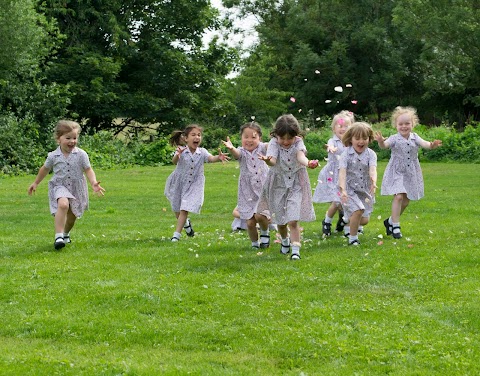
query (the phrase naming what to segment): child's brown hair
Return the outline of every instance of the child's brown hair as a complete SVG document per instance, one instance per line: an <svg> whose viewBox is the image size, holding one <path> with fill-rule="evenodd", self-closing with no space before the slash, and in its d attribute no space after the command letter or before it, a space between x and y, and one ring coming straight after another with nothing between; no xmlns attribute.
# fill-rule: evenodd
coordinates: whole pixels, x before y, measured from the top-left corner
<svg viewBox="0 0 480 376"><path fill-rule="evenodd" d="M298 121L294 116L290 114L286 114L279 117L276 121L275 126L272 132L270 133L271 137L282 137L286 135L292 137L301 136L303 135Z"/></svg>
<svg viewBox="0 0 480 376"><path fill-rule="evenodd" d="M344 134L342 138L342 143L347 147L352 145L352 138L363 139L368 138L368 142L371 143L374 139L374 133L369 123L363 122L355 122L350 126Z"/></svg>
<svg viewBox="0 0 480 376"><path fill-rule="evenodd" d="M58 121L55 127L54 132L54 136L57 141L63 135L73 131L76 130L78 131L78 135L81 131L81 128L78 122L63 119Z"/></svg>
<svg viewBox="0 0 480 376"><path fill-rule="evenodd" d="M188 135L193 129L199 129L201 133L204 129L197 124L189 124L183 131L181 130L177 130L173 131L170 137L169 141L170 145L175 146L173 147L180 146L184 146L185 144L185 139Z"/></svg>

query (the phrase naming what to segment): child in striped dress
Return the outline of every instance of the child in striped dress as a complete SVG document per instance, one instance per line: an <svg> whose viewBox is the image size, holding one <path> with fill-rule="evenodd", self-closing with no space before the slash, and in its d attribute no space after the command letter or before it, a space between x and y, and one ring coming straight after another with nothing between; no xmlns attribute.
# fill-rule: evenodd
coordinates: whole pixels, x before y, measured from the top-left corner
<svg viewBox="0 0 480 376"><path fill-rule="evenodd" d="M358 230L360 225L365 225L368 223L373 207L377 185L377 157L375 152L367 146L374 140L373 130L369 124L362 122L355 122L345 133L342 138L343 143L346 148L341 156L339 166L339 186L344 214L344 219L348 222L345 228L348 232L344 235L348 236L348 245L356 246L360 244L358 238Z"/></svg>
<svg viewBox="0 0 480 376"><path fill-rule="evenodd" d="M392 125L396 128L398 133L385 139L380 132L375 133L375 138L381 149L391 148L391 156L384 173L382 181L381 192L382 195L393 195L391 210L391 216L383 221L387 235L391 235L396 239L400 239L402 235L400 227L400 216L409 204L410 200L420 200L424 195L424 185L422 173L418 157L418 152L419 148L430 149L434 149L442 145L442 140L435 140L431 142L423 140L420 136L412 131L419 121L415 108L411 107L397 107L392 114Z"/></svg>
<svg viewBox="0 0 480 376"><path fill-rule="evenodd" d="M48 184L48 194L51 214L55 216L55 235L54 248L58 250L63 248L66 244L71 243L70 232L74 226L76 219L81 217L88 208L88 190L85 175L88 179L94 192L100 195L104 194L104 188L100 186L100 182L96 180L96 176L90 164L89 157L85 151L77 147L78 140L81 128L77 122L66 120L60 120L55 127L55 139L59 146L55 151L49 153L44 164L40 169L35 180L28 189L28 194L31 195L35 192L37 187L53 168L53 175Z"/></svg>
<svg viewBox="0 0 480 376"><path fill-rule="evenodd" d="M333 117L332 124L333 137L329 139L326 145L328 156L327 163L322 169L319 174L317 185L313 197L313 202L318 203L331 203L322 222L322 231L324 236L330 236L332 223L333 218L337 211L339 212L339 219L336 226L336 232L342 232L345 224L343 220L343 210L341 206L340 194L338 188L338 182L339 160L342 153L345 148L341 140L348 127L354 122L354 116L352 112L346 111L342 111Z"/></svg>
<svg viewBox="0 0 480 376"><path fill-rule="evenodd" d="M260 157L270 168L263 188L262 195L257 208L257 213L268 209L272 216L272 222L278 224L278 231L281 236L281 254L287 254L291 252L291 260L300 260L300 230L299 221L314 221L315 219L310 181L306 168L315 168L319 165L317 160L308 160L306 156L307 151L300 135L301 133L298 121L293 115L283 115L277 119L274 129L271 133L272 138L269 143L266 155Z"/></svg>
<svg viewBox="0 0 480 376"><path fill-rule="evenodd" d="M172 242L180 241L182 229L185 229L188 236L193 237L195 232L188 216L190 212L199 214L204 200L204 187L205 183L204 168L204 163L212 162L225 161L229 158L219 150L219 154L215 156L211 155L208 151L200 146L202 139L202 129L199 125L193 124L187 127L182 131L174 131L170 139L170 144L177 147L173 157L172 163L177 166L167 179L164 192L165 195L169 201L177 219L175 231L171 239Z"/></svg>
<svg viewBox="0 0 480 376"><path fill-rule="evenodd" d="M234 147L229 137L223 143L227 148L234 158L238 160L240 165L240 173L238 184L237 208L240 220L245 220L247 225L247 229L251 242L253 248L268 248L270 244L269 223L270 215L268 211L261 212L257 212L257 206L268 171L268 166L258 158L266 154L268 144L262 142L262 131L259 124L253 121L242 125L240 130L242 146L238 148ZM257 228L257 223L260 228L260 240Z"/></svg>

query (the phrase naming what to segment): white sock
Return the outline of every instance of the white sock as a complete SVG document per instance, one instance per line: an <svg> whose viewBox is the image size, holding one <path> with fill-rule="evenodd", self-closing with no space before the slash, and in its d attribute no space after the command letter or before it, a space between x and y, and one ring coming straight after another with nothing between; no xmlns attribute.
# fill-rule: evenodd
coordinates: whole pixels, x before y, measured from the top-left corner
<svg viewBox="0 0 480 376"><path fill-rule="evenodd" d="M191 233L192 229L191 224L189 219L188 217L185 223L184 228L187 233L187 234Z"/></svg>
<svg viewBox="0 0 480 376"><path fill-rule="evenodd" d="M355 236L349 235L349 241L350 243L354 241L354 240L358 240L358 235L353 235Z"/></svg>
<svg viewBox="0 0 480 376"><path fill-rule="evenodd" d="M63 236L64 236L63 232L61 233L55 233L55 239L60 238L61 238L63 242Z"/></svg>
<svg viewBox="0 0 480 376"><path fill-rule="evenodd" d="M300 252L300 247L301 247L300 243L296 242L295 242L293 243L292 244L292 254L299 254Z"/></svg>
<svg viewBox="0 0 480 376"><path fill-rule="evenodd" d="M283 239L282 237L281 243L283 246L288 247L290 246L290 238L288 237Z"/></svg>
<svg viewBox="0 0 480 376"><path fill-rule="evenodd" d="M326 223L330 223L331 225L332 221L332 218L327 215L326 215L324 220L325 222Z"/></svg>
<svg viewBox="0 0 480 376"><path fill-rule="evenodd" d="M251 241L252 247L259 248L259 242L257 241L252 241L252 243Z"/></svg>
<svg viewBox="0 0 480 376"><path fill-rule="evenodd" d="M393 223L391 217L389 217L388 220L389 225L391 225L392 227Z"/></svg>
<svg viewBox="0 0 480 376"><path fill-rule="evenodd" d="M172 240L174 241L178 241L181 237L181 234L177 232L174 232L172 239L177 238L175 239L179 239L177 240Z"/></svg>
<svg viewBox="0 0 480 376"><path fill-rule="evenodd" d="M344 226L344 234L349 234L350 232L350 226Z"/></svg>

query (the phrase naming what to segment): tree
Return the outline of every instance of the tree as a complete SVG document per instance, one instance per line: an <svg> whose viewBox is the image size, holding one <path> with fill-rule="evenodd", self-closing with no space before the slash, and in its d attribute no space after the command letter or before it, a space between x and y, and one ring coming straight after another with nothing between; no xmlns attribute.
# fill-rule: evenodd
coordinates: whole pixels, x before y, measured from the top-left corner
<svg viewBox="0 0 480 376"><path fill-rule="evenodd" d="M219 92L219 80L223 80L231 65L232 51L225 46L213 43L205 50L202 45L202 36L205 29L216 27L218 15L207 0L178 0L170 2L147 0L87 2L76 0L59 1L46 0L41 9L48 17L56 19L62 32L67 36L65 42L52 61L49 79L69 85L72 92L72 102L69 108L70 115L85 121L87 130L91 131L115 127L114 119L123 118L122 127L136 121L160 124L160 131L168 131L177 124L183 124L209 112Z"/></svg>

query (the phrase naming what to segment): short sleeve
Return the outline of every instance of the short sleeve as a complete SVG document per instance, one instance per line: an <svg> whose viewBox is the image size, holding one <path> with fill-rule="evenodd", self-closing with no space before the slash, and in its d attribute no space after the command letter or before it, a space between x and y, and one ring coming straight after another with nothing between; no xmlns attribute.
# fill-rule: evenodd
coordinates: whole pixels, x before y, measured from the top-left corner
<svg viewBox="0 0 480 376"><path fill-rule="evenodd" d="M369 166L377 166L377 156L375 152L373 150L369 149Z"/></svg>
<svg viewBox="0 0 480 376"><path fill-rule="evenodd" d="M88 155L84 150L81 150L80 158L80 162L82 167L84 170L90 168L91 166Z"/></svg>
<svg viewBox="0 0 480 376"><path fill-rule="evenodd" d="M53 168L54 162L54 158L53 153L48 153L46 160L44 164L45 167L50 170L51 169Z"/></svg>
<svg viewBox="0 0 480 376"><path fill-rule="evenodd" d="M269 143L268 146L266 156L271 157L277 158L278 159L279 152L279 148L277 140L274 138L272 138Z"/></svg>
<svg viewBox="0 0 480 376"><path fill-rule="evenodd" d="M347 168L348 160L347 162L348 156L348 148L346 148L342 153L340 156L339 163L339 168Z"/></svg>
<svg viewBox="0 0 480 376"><path fill-rule="evenodd" d="M426 141L422 139L418 134L414 133L413 133L415 144L421 147L425 142Z"/></svg>

